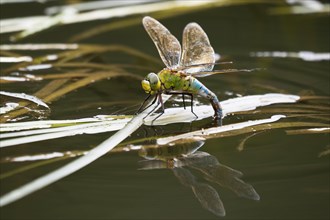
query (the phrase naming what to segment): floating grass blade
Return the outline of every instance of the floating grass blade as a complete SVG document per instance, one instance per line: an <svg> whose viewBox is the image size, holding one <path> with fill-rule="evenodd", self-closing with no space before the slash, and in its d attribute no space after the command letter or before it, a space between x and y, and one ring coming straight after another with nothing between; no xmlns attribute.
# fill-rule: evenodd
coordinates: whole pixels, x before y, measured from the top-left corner
<svg viewBox="0 0 330 220"><path fill-rule="evenodd" d="M127 123L131 118L127 116L127 119L119 119L118 121L114 120L108 121L103 121L91 123L84 123L79 125L75 125L63 127L36 130L19 132L14 133L9 133L8 135L4 134L0 135L3 137L8 137L14 135L30 135L25 137L2 140L0 148L18 145L26 143L30 143L39 141L48 140L65 137L78 135L85 134L91 134L115 131L122 129Z"/></svg>
<svg viewBox="0 0 330 220"><path fill-rule="evenodd" d="M43 96L37 96L37 95L41 93L41 92L37 92L35 95L44 101L44 102L48 103L58 99L64 95L75 90L85 86L96 82L110 77L129 77L134 78L139 80L142 78L138 76L127 72L123 70L119 71L103 71L95 72L75 82L69 83L62 87L58 87L51 93L45 93L44 89L42 89L42 93ZM1 118L1 122L5 122L28 112L29 110L25 108L21 109L19 109L15 111L12 111L8 113L3 117ZM20 103L20 106L26 106L30 103L24 102L26 103ZM57 81L60 82L66 82L66 78L62 81Z"/></svg>
<svg viewBox="0 0 330 220"><path fill-rule="evenodd" d="M292 130L288 130L285 132L289 135L306 134L314 134L318 133L316 134L325 133L330 133L330 127L319 127L317 128L300 129Z"/></svg>
<svg viewBox="0 0 330 220"><path fill-rule="evenodd" d="M85 155L57 170L41 177L19 188L4 195L0 199L0 206L4 206L28 195L52 183L61 179L86 166L111 150L118 144L143 124L143 119L154 106L150 106L150 107L132 119L125 127ZM165 138L161 138L157 140L157 144L164 145L178 141L189 140L189 142L192 138L201 137L205 139L223 136L230 136L276 128L301 127L325 127L324 123L291 122L272 123L286 117L282 115L274 115L271 118L245 122L213 128L205 129ZM300 98L297 96L278 94L267 94L264 96L257 96L247 97L244 101L244 97L236 98L241 101L239 103L235 103L235 100L227 100L230 102L234 103L232 107L239 106L243 109L251 109L251 100L259 100L257 103L262 106L273 103L279 103L285 99L288 102L296 102ZM228 108L226 112L230 113L230 108ZM164 96L164 100L168 99ZM275 99L270 101L271 98Z"/></svg>
<svg viewBox="0 0 330 220"><path fill-rule="evenodd" d="M181 139L190 139L194 137L202 137L209 136L220 133L228 131L238 130L255 125L270 123L280 120L281 118L285 118L285 116L283 115L275 115L270 118L266 119L262 119L253 121L249 121L235 124L225 125L224 125L220 127L215 127L207 129L204 129L187 133L181 134L183 135L172 136L164 138L161 138L157 140L157 144L162 145L169 144L169 143L177 141Z"/></svg>
<svg viewBox="0 0 330 220"><path fill-rule="evenodd" d="M79 45L75 44L15 44L13 45L0 45L1 51L24 50L65 50L65 51L51 55L52 57L56 56L56 62L53 62L51 66L49 63L49 55L46 55L34 58L31 62L19 63L17 64L2 70L2 73L7 74L21 69L30 66L36 65L47 64L49 68L57 65L59 66L85 56L90 55L95 55L104 53L109 52L119 52L124 53L133 57L140 58L153 63L161 66L160 60L154 57L135 49L126 46L120 45L111 45L83 44Z"/></svg>
<svg viewBox="0 0 330 220"><path fill-rule="evenodd" d="M93 21L103 19L112 19L118 17L126 17L130 16L148 14L153 13L155 18L177 16L185 13L194 12L211 8L218 7L259 3L266 3L281 4L285 1L273 0L237 0L233 1L225 0L214 0L192 1L172 1L168 1L154 2L142 4L137 4L119 7L94 10L80 13L73 7L68 7L56 15L52 16L34 16L19 18L3 19L0 23L0 33L8 33L18 31L22 31L22 32L13 36L12 39L22 39L32 34L43 31L55 26L82 22ZM81 33L75 36L75 40L80 40L108 30L123 27L130 25L138 24L140 21L140 18L136 18L138 22L128 18L130 20L124 20L115 25L108 27L98 27L90 32L88 33ZM79 35L84 36L79 39ZM101 31L97 31L98 28Z"/></svg>
<svg viewBox="0 0 330 220"><path fill-rule="evenodd" d="M0 59L0 63L15 63L26 62L30 62L32 61L32 57L28 56L17 56L13 57L11 56L9 57L5 57L1 56Z"/></svg>
<svg viewBox="0 0 330 220"><path fill-rule="evenodd" d="M258 3L266 3L264 0L237 0L233 1L225 0L205 0L201 1L165 1L154 3L125 7L102 10L99 10L99 12L103 13L98 15L100 18L104 12L104 16L108 19L118 16L119 13L121 17L125 17L118 21L112 20L109 24L101 25L84 32L78 34L74 36L70 39L71 42L75 42L79 41L107 32L117 29L124 28L130 26L137 25L141 23L141 17L138 15L143 15L148 14L152 16L157 19L174 17L176 16L203 10L216 7L220 7L236 5L240 5ZM92 11L96 13L89 13L81 14L79 19L77 15L77 19L75 22L87 20L91 19L95 14L96 16L97 11ZM269 3L282 3L278 0L270 0L266 2ZM93 17L97 20L97 16ZM131 16L135 15L135 17Z"/></svg>
<svg viewBox="0 0 330 220"><path fill-rule="evenodd" d="M294 103L299 100L299 96L273 93L261 95L254 95L234 98L220 102L223 108L224 115L243 111L250 111L256 109L256 108L273 104L284 103ZM174 123L186 122L190 122L196 120L200 120L209 117L213 116L212 106L208 105L194 107L194 112L198 115L197 119L189 110L185 110L182 108L172 108L166 109L164 114L160 118L153 122L153 125L164 125ZM152 114L150 117L146 118L145 123L146 125L150 125L155 117L157 117L157 114Z"/></svg>
<svg viewBox="0 0 330 220"><path fill-rule="evenodd" d="M61 23L64 20L72 16L76 13L74 9L67 9L58 14L54 16L45 17L44 19L40 19L39 21L35 22L35 24L31 27L15 35L11 36L11 38L9 38L13 41L17 41L20 40L37 33L50 28Z"/></svg>
<svg viewBox="0 0 330 220"><path fill-rule="evenodd" d="M36 103L36 104L44 107L48 109L49 109L49 106L41 100L38 98L34 96L25 94L26 93L14 93L10 92L0 91L0 95L3 95L17 98L30 101Z"/></svg>
<svg viewBox="0 0 330 220"><path fill-rule="evenodd" d="M1 128L0 132L25 131L35 129L53 128L60 127L65 127L77 125L87 123L91 123L101 121L105 121L120 118L119 116L114 117L108 116L96 116L92 118L73 119L65 120L44 120L38 121L18 122L12 123L0 124L0 128ZM2 135L1 137L6 137ZM11 133L6 133L9 134L13 134ZM38 130L34 130L32 131L36 131Z"/></svg>
<svg viewBox="0 0 330 220"><path fill-rule="evenodd" d="M73 44L58 43L55 43L51 44L6 44L0 45L0 50L5 50L3 51L10 50L8 51L17 50L38 50L36 51L43 50L75 50L79 48L78 44L72 43Z"/></svg>
<svg viewBox="0 0 330 220"><path fill-rule="evenodd" d="M48 159L38 159L41 160L32 164L26 165L22 167L0 174L0 180L4 179L17 174L33 169L38 167L43 166L60 161L71 158L81 156L87 153L87 151L78 151L74 152L65 152L61 153L57 152L52 152L51 154L45 155L38 155L34 157L42 157L42 156L49 157ZM17 162L17 160L24 159L21 157L17 157L15 158L11 158L9 159L16 160L15 162ZM33 156L26 156L32 158L33 158Z"/></svg>
<svg viewBox="0 0 330 220"><path fill-rule="evenodd" d="M52 6L45 9L46 14L55 14L60 12L69 8L73 8L77 11L81 12L82 11L89 11L97 9L111 8L118 7L128 6L132 5L149 3L153 2L162 1L160 0L136 0L132 1L99 1L83 2L79 2L67 5L59 6Z"/></svg>
<svg viewBox="0 0 330 220"><path fill-rule="evenodd" d="M258 134L262 133L264 131L260 131L260 132L253 133L244 138L237 147L238 152L239 151L243 151L246 141L251 138Z"/></svg>
<svg viewBox="0 0 330 220"><path fill-rule="evenodd" d="M41 128L38 130L19 132L14 132L6 134L2 134L2 139L6 137L17 137L15 138L2 140L1 147L5 147L45 140L87 133L98 133L112 131L120 129L127 123L128 119L117 116L120 119L114 120L113 116L109 116L101 120L98 116L92 118L63 121L48 121L32 122L10 123L0 125L1 131L16 131L37 128ZM299 100L299 96L279 94L267 94L263 95L257 95L234 98L221 102L225 114L235 113L233 112L252 110L258 107L279 103L292 103ZM196 106L194 110L198 117L197 119L191 112L187 113L188 110L185 110L179 107L175 108L167 108L162 116L152 123L155 125L164 125L174 123L190 122L196 120L200 120L209 117L213 116L213 111L211 105L204 105L200 106ZM153 122L152 121L159 114L153 114L144 119L144 124L149 125ZM31 136L24 137L20 137L22 134ZM78 123L84 123L82 125ZM63 126L60 129L59 126Z"/></svg>
<svg viewBox="0 0 330 220"><path fill-rule="evenodd" d="M115 134L108 139L103 142L96 147L87 154L60 168L37 179L10 192L0 197L0 207L2 207L18 200L30 194L67 176L75 172L91 163L97 159L110 151L122 141L141 126L143 123L143 118L152 110L158 105L155 103L133 118L130 122L126 124L124 128L120 130ZM171 96L164 96L163 102L165 101Z"/></svg>

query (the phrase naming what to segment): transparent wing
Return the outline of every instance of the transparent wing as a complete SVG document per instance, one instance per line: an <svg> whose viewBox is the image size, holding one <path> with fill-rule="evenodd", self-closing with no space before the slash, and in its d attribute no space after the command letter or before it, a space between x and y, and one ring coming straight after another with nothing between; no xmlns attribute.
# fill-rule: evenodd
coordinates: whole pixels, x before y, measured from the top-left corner
<svg viewBox="0 0 330 220"><path fill-rule="evenodd" d="M185 68L184 71L188 73L194 73L204 71L210 71L213 69L215 60L215 54L213 49L209 41L208 37L202 28L196 23L189 23L185 28L183 34L183 38L182 43L183 49L181 58L180 63L180 67Z"/></svg>
<svg viewBox="0 0 330 220"><path fill-rule="evenodd" d="M232 73L249 72L260 71L264 69L259 68L255 68L253 69L227 69L219 70L207 71L203 71L190 74L195 77L204 77L215 74L219 74Z"/></svg>
<svg viewBox="0 0 330 220"><path fill-rule="evenodd" d="M181 46L178 40L160 23L156 20L150 17L147 16L143 18L143 24L145 29L153 41L156 46L162 60L167 67L171 68L175 67L179 65L179 61L181 54Z"/></svg>

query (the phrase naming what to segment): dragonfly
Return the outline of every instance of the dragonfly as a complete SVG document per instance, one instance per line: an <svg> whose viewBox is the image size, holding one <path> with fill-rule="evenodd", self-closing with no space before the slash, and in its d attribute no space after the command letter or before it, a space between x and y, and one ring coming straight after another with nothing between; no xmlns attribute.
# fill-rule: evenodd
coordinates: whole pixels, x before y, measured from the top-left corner
<svg viewBox="0 0 330 220"><path fill-rule="evenodd" d="M182 46L175 36L171 34L169 30L153 17L145 16L142 22L145 29L154 43L162 60L166 67L157 73L150 72L141 82L143 89L149 96L145 99L138 112L149 98L155 94L155 98L150 105L154 104L158 100L157 106L161 104L161 113L154 120L158 118L164 113L165 109L161 94L171 94L169 95L181 94L183 99L184 109L185 107L185 95L190 96L191 102L191 111L198 119L198 117L193 111L193 95L199 95L209 100L214 110L214 117L218 125L222 125L223 110L216 95L198 80L196 77L203 77L211 74L215 63L216 56L213 48L210 43L208 36L198 24L193 22L186 25L183 31Z"/></svg>

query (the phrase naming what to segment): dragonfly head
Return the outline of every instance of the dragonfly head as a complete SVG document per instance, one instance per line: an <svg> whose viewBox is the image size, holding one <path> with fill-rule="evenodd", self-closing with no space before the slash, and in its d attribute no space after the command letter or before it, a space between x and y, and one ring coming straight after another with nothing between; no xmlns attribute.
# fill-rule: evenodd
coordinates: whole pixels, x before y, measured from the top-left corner
<svg viewBox="0 0 330 220"><path fill-rule="evenodd" d="M153 73L149 73L141 83L142 85L143 90L147 93L152 95L156 93L161 87L161 83L157 74Z"/></svg>

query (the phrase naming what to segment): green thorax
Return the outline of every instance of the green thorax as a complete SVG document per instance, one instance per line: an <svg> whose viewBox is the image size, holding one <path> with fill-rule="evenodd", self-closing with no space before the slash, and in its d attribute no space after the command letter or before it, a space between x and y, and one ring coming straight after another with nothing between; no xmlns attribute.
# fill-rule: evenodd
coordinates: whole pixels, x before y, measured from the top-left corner
<svg viewBox="0 0 330 220"><path fill-rule="evenodd" d="M160 80L162 85L162 89L165 90L183 91L194 92L191 86L194 82L196 80L195 78L184 73L183 72L166 69L162 69L158 74L158 76Z"/></svg>

